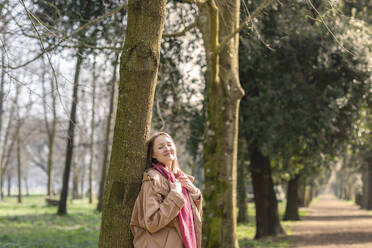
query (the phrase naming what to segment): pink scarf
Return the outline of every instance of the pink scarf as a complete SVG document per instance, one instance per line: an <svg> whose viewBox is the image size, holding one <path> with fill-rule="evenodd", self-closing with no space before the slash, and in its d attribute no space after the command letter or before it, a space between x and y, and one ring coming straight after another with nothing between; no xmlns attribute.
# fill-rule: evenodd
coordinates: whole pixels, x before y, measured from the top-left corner
<svg viewBox="0 0 372 248"><path fill-rule="evenodd" d="M197 246L195 230L192 207L188 193L186 188L182 187L182 193L185 200L185 204L180 210L179 214L178 214L180 226L184 242L185 248L196 248ZM169 179L173 184L177 178L184 174L180 171L176 174L174 174L169 171L163 165L152 163L153 167L162 174L165 178Z"/></svg>

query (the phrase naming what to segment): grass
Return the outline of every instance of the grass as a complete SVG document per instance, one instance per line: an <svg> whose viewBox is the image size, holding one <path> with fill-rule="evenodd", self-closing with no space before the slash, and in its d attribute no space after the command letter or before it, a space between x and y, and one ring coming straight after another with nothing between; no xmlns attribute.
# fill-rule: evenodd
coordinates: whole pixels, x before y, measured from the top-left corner
<svg viewBox="0 0 372 248"><path fill-rule="evenodd" d="M22 198L24 203L20 204L16 202L16 198L12 197L0 202L0 248L89 248L98 247L99 228L101 215L95 211L96 203L88 204L87 199L81 200L76 200L72 203L68 201L68 215L63 217L56 215L57 207L49 207L45 205L44 196L30 196ZM239 224L237 228L237 236L239 240L240 248L257 247L290 247L288 239L284 236L274 238L270 237L259 240L253 240L255 233L254 212L254 204L250 203L249 208L250 222L246 224ZM295 222L287 222L282 222L284 230L289 234ZM282 218L284 211L285 203L279 203L279 213ZM302 209L299 214L302 216L306 214Z"/></svg>
<svg viewBox="0 0 372 248"><path fill-rule="evenodd" d="M57 207L49 207L45 205L44 196L31 196L22 198L24 203L20 204L16 203L16 198L7 198L2 202L0 202L0 248L82 248L98 247L98 240L100 220L100 215L94 211L96 204L91 205L85 200L78 200L68 204L68 215L63 217L56 215Z"/></svg>

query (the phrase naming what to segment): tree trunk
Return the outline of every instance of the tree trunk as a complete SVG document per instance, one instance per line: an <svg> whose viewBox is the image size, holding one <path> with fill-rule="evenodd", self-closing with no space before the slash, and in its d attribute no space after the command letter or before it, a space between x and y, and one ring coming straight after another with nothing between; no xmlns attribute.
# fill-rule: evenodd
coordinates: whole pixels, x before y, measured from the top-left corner
<svg viewBox="0 0 372 248"><path fill-rule="evenodd" d="M85 192L85 186L84 182L85 184L86 169L85 162L83 168L80 169L80 174L79 172L80 176L79 178L80 184L80 192L79 197L83 199L86 195L84 192ZM89 192L89 189L88 190Z"/></svg>
<svg viewBox="0 0 372 248"><path fill-rule="evenodd" d="M239 24L240 4L239 0L223 1L208 0L207 3L199 6L199 28L202 34L207 58L206 97L206 123L204 135L204 180L205 188L203 195L205 200L204 213L209 218L204 218L203 229L203 247L235 247L239 247L236 236L236 186L238 119L239 103L243 94L238 75L238 47L239 35L234 36L228 44L219 52L219 43L233 31L237 29Z"/></svg>
<svg viewBox="0 0 372 248"><path fill-rule="evenodd" d="M298 190L300 174L298 174L293 177L292 177L288 183L287 192L287 200L285 214L283 220L300 220L299 213L299 207Z"/></svg>
<svg viewBox="0 0 372 248"><path fill-rule="evenodd" d="M248 205L246 188L247 186L246 179L247 175L245 166L244 161L238 162L237 188L237 191L238 195L237 199L239 212L238 213L237 223L247 223L249 220L247 210L248 212L247 203Z"/></svg>
<svg viewBox="0 0 372 248"><path fill-rule="evenodd" d="M21 154L22 150L21 145L21 125L22 121L20 115L19 97L20 93L20 85L17 85L16 90L16 97L15 101L17 109L17 120L16 133L17 149L16 153L17 159L17 169L18 189L17 203L22 203L22 172L21 168L22 168Z"/></svg>
<svg viewBox="0 0 372 248"><path fill-rule="evenodd" d="M6 170L6 160L7 154L9 154L10 149L8 146L8 142L13 121L13 116L15 109L16 105L14 102L10 110L10 113L7 125L3 143L2 144L2 148L0 162L0 181L1 179L0 185L1 189L0 190L0 200L2 199L3 195L3 188L2 188L5 170ZM11 143L11 147L12 147L14 143L14 139L12 139Z"/></svg>
<svg viewBox="0 0 372 248"><path fill-rule="evenodd" d="M67 215L67 203L69 180L70 172L73 155L74 141L74 130L76 123L76 110L78 102L78 97L79 77L82 61L82 49L80 48L76 54L77 58L74 81L71 108L69 124L67 136L67 140L66 155L64 171L63 176L62 187L57 214L60 215Z"/></svg>
<svg viewBox="0 0 372 248"><path fill-rule="evenodd" d="M307 207L310 205L312 198L312 187L310 185L306 185L305 188L304 202L304 206Z"/></svg>
<svg viewBox="0 0 372 248"><path fill-rule="evenodd" d="M5 76L5 64L6 66L5 59L5 51L1 52L1 68L0 87L0 138L2 134L3 113L3 106L4 94ZM2 40L3 49L5 49L5 45L4 42L6 42L6 38ZM4 24L4 32L6 28L6 27ZM2 35L5 36L5 35L6 34Z"/></svg>
<svg viewBox="0 0 372 248"><path fill-rule="evenodd" d="M120 64L120 85L117 114L113 142L111 160L106 185L99 243L99 248L110 248L133 247L131 233L129 227L130 220L134 204L140 189L146 158L146 142L149 136L155 88L156 84L160 53L160 45L165 18L166 6L166 0L147 0L141 1L129 0L128 7L128 18L125 42Z"/></svg>
<svg viewBox="0 0 372 248"><path fill-rule="evenodd" d="M49 122L47 116L47 95L45 87L45 74L46 76L45 64L44 67L42 78L43 101L44 118L45 126L47 131L48 139L48 145L49 149L48 153L47 170L47 197L51 199L55 196L53 196L53 159L54 147L56 132L57 117L56 116L56 98L54 90L55 88L53 79L50 79L51 92L52 100L52 122L50 127Z"/></svg>
<svg viewBox="0 0 372 248"><path fill-rule="evenodd" d="M117 67L119 55L118 53L115 60L113 64L114 68L113 74L111 82L111 94L110 99L109 112L107 118L106 134L105 135L104 153L101 172L100 182L98 196L98 201L97 208L96 208L98 212L101 212L103 207L104 189L105 184L106 180L107 169L109 161L110 153L110 145L112 137L112 122L114 122L115 113L114 112L114 108L116 100L115 98L116 94L116 86L117 82L116 77L117 71Z"/></svg>
<svg viewBox="0 0 372 248"><path fill-rule="evenodd" d="M367 168L369 167L364 167L361 169L362 187L362 191L361 204L361 208L364 209L365 209L367 204L365 203L368 201L366 201L368 194L368 186L369 188L368 181L368 172Z"/></svg>
<svg viewBox="0 0 372 248"><path fill-rule="evenodd" d="M20 121L18 118L17 131L17 135L16 133L17 141L17 170L18 188L18 192L17 201L18 203L22 203L22 172L21 167L22 169L21 160L21 142L20 133L20 129L21 123L20 125Z"/></svg>
<svg viewBox="0 0 372 248"><path fill-rule="evenodd" d="M11 184L12 186L11 182L12 178L10 173L7 173L7 196L10 197L11 195Z"/></svg>
<svg viewBox="0 0 372 248"><path fill-rule="evenodd" d="M29 190L28 180L27 176L23 176L23 180L25 184L26 192L26 196L29 196L30 195Z"/></svg>
<svg viewBox="0 0 372 248"><path fill-rule="evenodd" d="M8 163L12 153L15 142L16 144L16 139L12 139L10 144L7 150L6 150L5 146L3 152L7 151L6 152L6 154L1 159L1 163L3 168L1 169L0 178L0 187L1 187L0 191L1 199L2 199L4 195L3 193L4 177L6 170L7 172L7 166L10 164ZM10 126L8 126L6 134L7 137L8 133Z"/></svg>
<svg viewBox="0 0 372 248"><path fill-rule="evenodd" d="M372 164L369 164L368 166L367 181L367 185L368 185L366 193L366 204L365 209L368 210L372 210L372 177Z"/></svg>
<svg viewBox="0 0 372 248"><path fill-rule="evenodd" d="M95 151L94 144L94 140L95 120L95 108L96 102L95 104L96 92L96 82L97 78L96 73L96 60L94 60L93 66L93 70L92 91L92 106L91 133L91 141L90 152L89 173L89 203L92 204L93 202L93 184L94 176L93 172L94 156L94 149Z"/></svg>
<svg viewBox="0 0 372 248"><path fill-rule="evenodd" d="M72 167L73 172L72 193L72 199L79 199L79 183L80 175L78 165L77 163L73 163L73 169Z"/></svg>
<svg viewBox="0 0 372 248"><path fill-rule="evenodd" d="M273 236L285 233L280 223L278 211L278 205L274 189L274 185L272 177L271 167L269 158L263 155L257 146L254 147L252 147L251 154L251 163L250 167L254 193L256 212L256 232L255 239L257 239L268 236Z"/></svg>

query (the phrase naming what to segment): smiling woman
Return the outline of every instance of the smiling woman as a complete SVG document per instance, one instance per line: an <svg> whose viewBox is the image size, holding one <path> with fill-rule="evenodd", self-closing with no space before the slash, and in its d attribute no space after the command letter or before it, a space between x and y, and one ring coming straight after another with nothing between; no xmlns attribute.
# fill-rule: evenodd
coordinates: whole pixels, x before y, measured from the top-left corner
<svg viewBox="0 0 372 248"><path fill-rule="evenodd" d="M133 211L130 226L134 239L133 243L135 248L139 247L144 248L201 248L201 206L202 200L200 190L193 185L193 177L188 175L181 171L178 165L176 147L174 142L170 135L164 132L160 132L153 135L148 141L147 162L147 167L143 177L141 189L136 201Z"/></svg>

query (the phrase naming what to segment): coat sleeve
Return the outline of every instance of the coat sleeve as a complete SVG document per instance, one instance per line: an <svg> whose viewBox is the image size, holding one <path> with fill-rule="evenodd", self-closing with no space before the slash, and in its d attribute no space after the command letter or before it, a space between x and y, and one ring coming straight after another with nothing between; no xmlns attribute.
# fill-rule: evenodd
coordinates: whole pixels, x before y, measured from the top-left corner
<svg viewBox="0 0 372 248"><path fill-rule="evenodd" d="M199 191L193 194L191 192L190 195L195 204L197 208L201 215L202 211L202 197L200 189L197 190ZM194 181L194 177L190 175L186 174L185 174L193 184Z"/></svg>
<svg viewBox="0 0 372 248"><path fill-rule="evenodd" d="M143 198L144 220L146 228L150 233L154 233L168 225L178 214L180 210L184 204L184 200L182 194L171 190L167 196L163 199L156 184L153 180L148 180L143 182Z"/></svg>

